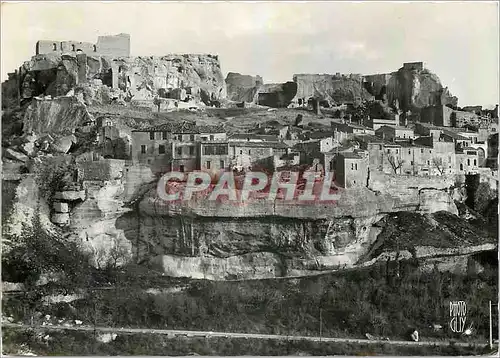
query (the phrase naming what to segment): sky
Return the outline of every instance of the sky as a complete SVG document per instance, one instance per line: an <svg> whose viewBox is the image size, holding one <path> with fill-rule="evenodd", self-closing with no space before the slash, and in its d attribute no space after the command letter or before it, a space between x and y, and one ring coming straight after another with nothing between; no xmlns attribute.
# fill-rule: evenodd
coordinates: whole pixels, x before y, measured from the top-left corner
<svg viewBox="0 0 500 358"><path fill-rule="evenodd" d="M79 2L51 2L1 3L1 80L34 55L36 40L71 40L95 43L98 35L131 34L131 56L162 55L173 53L209 53L219 55L223 74L230 72L262 76L265 83L291 81L294 73L351 73L370 74L394 72L405 62L423 61L426 67L440 77L442 83L458 98L460 106L471 105L490 106L499 102L499 30L497 2L343 2L197 2Z"/></svg>

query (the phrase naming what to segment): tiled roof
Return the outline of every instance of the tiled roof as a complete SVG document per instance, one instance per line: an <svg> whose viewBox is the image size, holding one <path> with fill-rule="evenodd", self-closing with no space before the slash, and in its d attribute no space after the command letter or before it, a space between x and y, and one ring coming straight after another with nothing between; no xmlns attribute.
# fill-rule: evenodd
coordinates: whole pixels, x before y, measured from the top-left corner
<svg viewBox="0 0 500 358"><path fill-rule="evenodd" d="M181 134L191 134L214 133L225 133L223 126L215 126L203 125L197 126L195 123L185 122L182 123L167 123L155 126L134 130L132 132L169 132Z"/></svg>
<svg viewBox="0 0 500 358"><path fill-rule="evenodd" d="M330 132L321 132L317 131L319 132L315 132L307 133L305 135L306 137L312 139L321 139L331 137L333 136L333 134L330 130Z"/></svg>
<svg viewBox="0 0 500 358"><path fill-rule="evenodd" d="M265 141L278 141L278 137L274 135L261 135L249 133L236 133L229 136L230 141L231 140L242 141L246 141L250 139L259 139Z"/></svg>
<svg viewBox="0 0 500 358"><path fill-rule="evenodd" d="M256 142L244 141L240 141L242 142L230 142L230 145L236 147L244 147L263 148L267 148L284 149L289 148L285 143L276 141Z"/></svg>
<svg viewBox="0 0 500 358"><path fill-rule="evenodd" d="M361 159L363 158L359 155L353 152L344 152L339 154L345 158L348 159Z"/></svg>
<svg viewBox="0 0 500 358"><path fill-rule="evenodd" d="M453 138L453 139L460 140L469 140L469 138L463 136L453 131L449 130L443 130L443 134L447 135Z"/></svg>

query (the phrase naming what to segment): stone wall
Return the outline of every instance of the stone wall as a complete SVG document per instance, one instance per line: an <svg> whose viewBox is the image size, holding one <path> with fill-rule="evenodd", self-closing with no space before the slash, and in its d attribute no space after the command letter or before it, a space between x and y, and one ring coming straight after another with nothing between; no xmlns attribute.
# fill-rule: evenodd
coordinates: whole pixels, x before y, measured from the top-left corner
<svg viewBox="0 0 500 358"><path fill-rule="evenodd" d="M36 55L43 54L61 54L71 52L76 52L79 50L86 54L93 55L101 55L123 57L130 57L130 35L126 34L117 34L119 35L105 36L99 36L96 45L88 42L68 41L63 41L41 40L36 43Z"/></svg>
<svg viewBox="0 0 500 358"><path fill-rule="evenodd" d="M107 181L122 178L125 162L124 160L112 159L104 159L97 161L85 161L81 162L78 166L81 171L81 176L83 180L94 181Z"/></svg>

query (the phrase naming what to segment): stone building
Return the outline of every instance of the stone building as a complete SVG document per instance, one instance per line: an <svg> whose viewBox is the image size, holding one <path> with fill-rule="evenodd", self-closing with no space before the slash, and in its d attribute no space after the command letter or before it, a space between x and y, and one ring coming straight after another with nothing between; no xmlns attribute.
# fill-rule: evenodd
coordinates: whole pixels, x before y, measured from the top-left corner
<svg viewBox="0 0 500 358"><path fill-rule="evenodd" d="M281 142L272 142L240 141L229 141L229 154L232 159L233 166L237 167L241 167L246 169L251 167L256 164L269 165L273 162L273 156L277 155L280 156L287 154L289 147L285 144Z"/></svg>
<svg viewBox="0 0 500 358"><path fill-rule="evenodd" d="M478 153L476 149L471 147L466 147L456 151L457 174L475 174L478 172L479 164L479 160Z"/></svg>
<svg viewBox="0 0 500 358"><path fill-rule="evenodd" d="M210 142L222 142L228 139L225 130L220 126L198 126L192 123L185 122L178 124L169 123L161 125L132 131L132 160L134 163L153 164L160 171L174 170L185 171L200 169L201 164L199 160L199 155L201 148L201 143Z"/></svg>
<svg viewBox="0 0 500 358"><path fill-rule="evenodd" d="M412 139L415 137L414 130L410 128L406 127L398 126L389 126L385 125L375 130L375 134L379 137L383 139L391 141L397 139Z"/></svg>
<svg viewBox="0 0 500 358"><path fill-rule="evenodd" d="M341 187L345 188L362 187L367 185L368 177L368 170L369 166L368 153L360 150L354 150L352 151L348 151L340 152L334 156L331 162L330 171L333 169L336 184Z"/></svg>
<svg viewBox="0 0 500 358"><path fill-rule="evenodd" d="M44 54L56 54L60 55L66 53L75 53L80 52L88 55L122 57L130 57L130 35L122 33L121 34L109 36L99 36L96 44L86 42L72 41L74 40L65 41L39 40L36 44L35 55Z"/></svg>

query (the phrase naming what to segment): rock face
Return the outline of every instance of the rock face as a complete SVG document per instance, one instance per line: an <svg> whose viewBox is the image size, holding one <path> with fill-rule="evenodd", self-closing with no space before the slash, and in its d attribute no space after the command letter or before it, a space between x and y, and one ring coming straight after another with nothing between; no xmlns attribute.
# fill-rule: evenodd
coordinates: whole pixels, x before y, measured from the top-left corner
<svg viewBox="0 0 500 358"><path fill-rule="evenodd" d="M85 122L91 119L89 114L85 105L81 103L74 97L61 97L51 100L42 100L34 99L27 109L23 121L25 131L32 131L36 133L57 133L62 131L66 131L81 125Z"/></svg>
<svg viewBox="0 0 500 358"><path fill-rule="evenodd" d="M19 79L21 86L20 98L25 100L39 95L64 96L76 87L87 84L102 85L121 92L128 101L151 101L156 97L181 99L179 95L179 90L184 90L186 95L206 104L210 105L226 97L226 87L217 55L169 55L158 57L118 57L63 54L44 54L34 56L20 68Z"/></svg>
<svg viewBox="0 0 500 358"><path fill-rule="evenodd" d="M264 84L262 79L259 75L255 77L247 75L242 75L238 73L229 73L226 78L227 94L227 98L232 101L254 103L260 105L276 108L283 108L288 106L297 93L297 84L294 82L290 82L274 84Z"/></svg>
<svg viewBox="0 0 500 358"><path fill-rule="evenodd" d="M259 76L242 75L238 73L229 72L225 80L226 85L227 89L227 99L234 101L241 102L256 102L257 98L256 97L258 90L263 84L263 79Z"/></svg>
<svg viewBox="0 0 500 358"><path fill-rule="evenodd" d="M347 102L353 102L357 100L380 100L386 102L392 107L397 105L404 112L408 111L417 112L424 107L434 105L457 105L457 98L451 95L447 88L443 87L438 76L434 74L424 67L422 62L404 64L398 71L386 74L366 75L354 75L298 74L293 77L298 86L297 95L293 102L299 104L307 103L309 98L314 97L320 100L338 103Z"/></svg>
<svg viewBox="0 0 500 358"><path fill-rule="evenodd" d="M158 198L155 188L151 188L135 206L135 210L125 213L118 218L115 225L133 245L139 262L146 262L172 276L183 276L218 280L225 279L241 279L304 275L333 269L358 265L362 259L371 249L382 229L378 222L389 214L403 211L418 216L444 210L455 214L457 209L447 192L454 181L448 178L433 179L418 178L408 184L405 180L381 174L380 176L372 175L371 187L345 190L341 192L341 198L334 204L291 205L287 203L259 201L240 206L205 200L193 200L186 203L165 203Z"/></svg>
<svg viewBox="0 0 500 358"><path fill-rule="evenodd" d="M260 87L257 93L257 104L277 108L285 108L291 103L297 92L297 84L294 82L287 82L282 84L267 84Z"/></svg>
<svg viewBox="0 0 500 358"><path fill-rule="evenodd" d="M339 74L335 75L323 74L295 74L292 79L297 85L297 94L293 102L299 105L307 104L309 98L316 98L322 101L327 101L332 103L355 102L355 101L370 100L375 97L364 88L362 75L343 75Z"/></svg>
<svg viewBox="0 0 500 358"><path fill-rule="evenodd" d="M387 98L389 103L393 103L397 98L400 108L404 111L417 111L421 108L434 105L451 105L456 106L458 101L456 97L451 96L447 88L443 87L438 76L424 68L413 68L403 66L388 79L387 84Z"/></svg>

